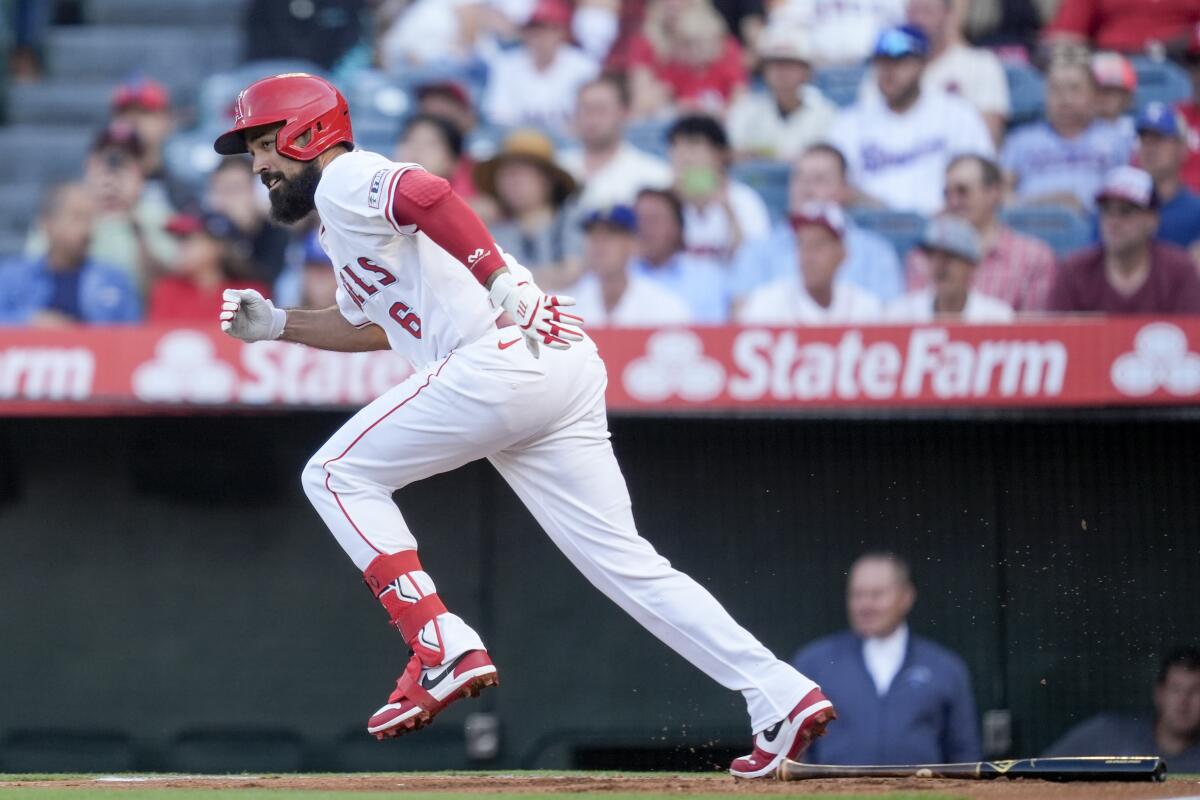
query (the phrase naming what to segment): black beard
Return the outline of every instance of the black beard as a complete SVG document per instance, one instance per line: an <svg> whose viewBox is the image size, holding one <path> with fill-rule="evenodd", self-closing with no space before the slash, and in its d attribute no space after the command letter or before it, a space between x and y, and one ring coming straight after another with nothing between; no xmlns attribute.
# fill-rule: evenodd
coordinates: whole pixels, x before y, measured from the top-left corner
<svg viewBox="0 0 1200 800"><path fill-rule="evenodd" d="M321 172L315 161L309 161L294 177L286 179L277 187L269 191L271 208L270 215L274 221L284 224L291 224L300 221L315 209L315 193L321 177Z"/></svg>

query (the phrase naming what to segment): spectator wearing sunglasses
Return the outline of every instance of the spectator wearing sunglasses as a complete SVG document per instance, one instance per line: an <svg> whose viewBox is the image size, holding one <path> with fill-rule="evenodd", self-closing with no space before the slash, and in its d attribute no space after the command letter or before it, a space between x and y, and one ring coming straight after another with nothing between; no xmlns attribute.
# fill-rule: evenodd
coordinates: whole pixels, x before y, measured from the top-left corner
<svg viewBox="0 0 1200 800"><path fill-rule="evenodd" d="M1111 314L1200 314L1200 277L1186 252L1177 246L1156 240L1155 233L1159 224L1159 204L1152 177L1147 172L1131 166L1123 166L1110 171L1095 199L1099 209L1101 244L1067 259L1060 267L1049 300L1050 309L1059 312L1093 312Z"/></svg>

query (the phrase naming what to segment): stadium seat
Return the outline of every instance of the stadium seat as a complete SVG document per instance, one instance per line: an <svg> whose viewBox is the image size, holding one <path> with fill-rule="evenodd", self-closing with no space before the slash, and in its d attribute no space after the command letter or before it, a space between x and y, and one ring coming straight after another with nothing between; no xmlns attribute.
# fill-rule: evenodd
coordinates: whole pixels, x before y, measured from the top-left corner
<svg viewBox="0 0 1200 800"><path fill-rule="evenodd" d="M223 127L211 126L174 135L165 143L163 157L169 174L195 191L202 189L210 172L219 162L221 158L213 149L213 143L218 135L224 131Z"/></svg>
<svg viewBox="0 0 1200 800"><path fill-rule="evenodd" d="M30 125L11 125L0 129L0 151L20 154L20 158L10 158L5 167L5 186L20 180L38 180L48 182L77 177L80 164L86 154L95 133L93 129L81 126L59 127L49 127Z"/></svg>
<svg viewBox="0 0 1200 800"><path fill-rule="evenodd" d="M849 66L824 67L817 70L813 80L814 85L824 93L828 98L839 106L844 107L852 105L856 100L859 88L866 72L866 68L863 64Z"/></svg>
<svg viewBox="0 0 1200 800"><path fill-rule="evenodd" d="M201 126L221 127L231 118L233 106L239 92L252 82L273 75L288 72L305 72L322 75L321 67L312 62L299 59L271 59L245 63L231 70L211 75L202 82L199 89L196 107L197 122Z"/></svg>
<svg viewBox="0 0 1200 800"><path fill-rule="evenodd" d="M1136 57L1131 59L1138 78L1138 83L1134 101L1135 108L1139 109L1152 102L1160 102L1171 104L1187 99L1191 93L1191 85L1187 73L1180 67L1169 61L1154 60L1144 57Z"/></svg>
<svg viewBox="0 0 1200 800"><path fill-rule="evenodd" d="M1049 244L1057 256L1061 257L1073 251L1091 244L1093 240L1093 230L1090 222L1076 213L1065 208L1047 206L1033 207L1008 209L1000 215L1003 221L1017 231L1042 240Z"/></svg>
<svg viewBox="0 0 1200 800"><path fill-rule="evenodd" d="M33 730L17 730L8 734L0 745L0 770L7 773L86 772L128 772L138 768L133 739L126 733L108 730L37 729Z"/></svg>
<svg viewBox="0 0 1200 800"><path fill-rule="evenodd" d="M166 754L166 769L188 773L283 772L294 772L302 770L305 764L306 748L302 738L293 731L285 729L217 728L205 728L182 732L174 738Z"/></svg>
<svg viewBox="0 0 1200 800"><path fill-rule="evenodd" d="M111 81L101 83L85 82L77 80L63 81L46 80L35 83L17 83L9 88L7 121L16 124L79 125L90 128L105 118L108 113L111 94L116 84Z"/></svg>
<svg viewBox="0 0 1200 800"><path fill-rule="evenodd" d="M1004 67L1009 89L1011 101L1010 127L1028 123L1041 117L1044 109L1044 79L1040 73L1031 66L1024 64L1006 63Z"/></svg>
<svg viewBox="0 0 1200 800"><path fill-rule="evenodd" d="M237 62L243 47L244 34L239 19L228 20L226 26L205 28L201 36L193 27L176 25L155 27L150 33L144 27L132 25L55 26L50 29L45 44L47 66L54 78L93 82L108 80L115 83L135 73L151 76L172 87L193 85L197 75L210 74Z"/></svg>
<svg viewBox="0 0 1200 800"><path fill-rule="evenodd" d="M854 222L861 227L872 231L886 238L896 250L898 256L902 261L908 252L920 239L927 221L922 215L912 212L898 211L887 209L853 209L850 214Z"/></svg>
<svg viewBox="0 0 1200 800"><path fill-rule="evenodd" d="M240 24L249 0L171 0L167 2L160 0L86 0L84 7L85 17L89 23L101 25L177 25L204 26Z"/></svg>
<svg viewBox="0 0 1200 800"><path fill-rule="evenodd" d="M790 166L787 162L764 160L742 162L735 165L731 173L733 178L746 184L757 191L765 202L773 220L777 222L785 218L788 212L788 188L790 173Z"/></svg>

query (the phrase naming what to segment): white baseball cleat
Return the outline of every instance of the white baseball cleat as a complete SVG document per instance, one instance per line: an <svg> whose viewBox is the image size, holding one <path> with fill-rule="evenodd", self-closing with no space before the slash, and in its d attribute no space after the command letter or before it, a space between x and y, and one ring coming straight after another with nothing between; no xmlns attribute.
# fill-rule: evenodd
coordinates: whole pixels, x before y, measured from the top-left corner
<svg viewBox="0 0 1200 800"><path fill-rule="evenodd" d="M414 656L386 704L373 714L368 723L367 731L380 740L399 736L419 729L429 724L437 714L458 699L477 696L483 689L499 684L497 671L485 650L471 650L447 663L427 668Z"/></svg>
<svg viewBox="0 0 1200 800"><path fill-rule="evenodd" d="M786 759L795 759L806 750L813 740L823 735L828 724L838 717L831 703L818 688L808 693L783 720L755 735L753 753L734 759L729 771L736 778L751 779L769 777L774 777L779 766Z"/></svg>

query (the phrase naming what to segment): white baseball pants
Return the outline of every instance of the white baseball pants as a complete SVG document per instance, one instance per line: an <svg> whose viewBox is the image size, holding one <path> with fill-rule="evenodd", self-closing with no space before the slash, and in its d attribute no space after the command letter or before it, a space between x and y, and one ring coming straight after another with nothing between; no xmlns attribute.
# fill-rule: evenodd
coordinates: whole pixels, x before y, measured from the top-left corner
<svg viewBox="0 0 1200 800"><path fill-rule="evenodd" d="M536 360L521 340L501 350L520 335L510 328L496 330L401 383L357 413L311 458L302 475L305 492L345 551L362 571L378 555L418 547L391 495L396 489L486 456L565 555L589 581L657 637L722 686L744 694L754 731L764 730L785 717L816 684L773 655L733 619L708 591L674 568L637 533L625 482L610 446L604 401L606 371L590 339L561 352L545 348Z"/></svg>

